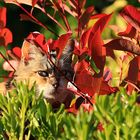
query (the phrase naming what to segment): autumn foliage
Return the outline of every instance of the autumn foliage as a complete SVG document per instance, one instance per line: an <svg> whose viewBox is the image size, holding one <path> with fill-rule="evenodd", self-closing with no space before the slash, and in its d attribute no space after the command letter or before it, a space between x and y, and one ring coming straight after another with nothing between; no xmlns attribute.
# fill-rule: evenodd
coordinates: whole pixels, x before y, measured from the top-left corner
<svg viewBox="0 0 140 140"><path fill-rule="evenodd" d="M74 111L74 109L82 104L85 108L89 110L89 104L91 105L95 102L94 95L97 94L101 95L110 94L116 92L121 85L125 85L130 95L132 90L136 90L140 92L140 54L140 11L136 8L130 5L128 5L121 10L120 14L127 24L127 28L123 31L119 32L117 37L107 42L103 41L102 35L103 31L107 28L109 28L108 25L112 17L113 13L109 14L95 14L93 6L85 8L86 0L79 1L77 0L70 0L64 1L60 0L56 1L34 0L3 0L7 3L12 3L20 7L25 13L20 16L22 20L27 20L32 21L39 25L49 32L57 36L57 40L51 39L53 38L47 40L44 35L38 32L34 32L29 35L26 39L32 40L48 55L50 50L57 50L57 58L59 59L62 52L67 42L70 38L74 38L75 42L74 51L73 64L75 75L73 81L68 81L73 85L69 87L69 90L72 90L78 97L75 102L74 102L70 111ZM16 68L21 57L21 51L20 47L14 47L10 50L7 49L8 44L12 43L12 34L10 30L6 28L6 8L1 6L0 11L0 46L4 46L6 50L9 57L8 59L0 52L1 56L5 59L3 66L3 68L10 71L9 77L11 77ZM113 87L110 83L112 77L110 68L107 67L106 62L106 58L110 57L115 60L114 50L118 50L125 51L125 55L120 56L121 61L124 62L130 57L131 57L128 67L128 73L124 78L122 75L120 70L120 76L119 85ZM39 21L33 14L35 8L39 9L48 18L52 20L64 33L59 35L51 29L46 25ZM75 19L77 23L77 27L74 29L72 29L68 19L67 15L71 16ZM56 12L62 20L63 24L56 20L55 17ZM53 15L46 11L47 6L54 11ZM31 7L30 11L24 8L23 4L32 6ZM92 22L92 21L97 21L92 24L88 24ZM28 49L28 44L26 48Z"/></svg>

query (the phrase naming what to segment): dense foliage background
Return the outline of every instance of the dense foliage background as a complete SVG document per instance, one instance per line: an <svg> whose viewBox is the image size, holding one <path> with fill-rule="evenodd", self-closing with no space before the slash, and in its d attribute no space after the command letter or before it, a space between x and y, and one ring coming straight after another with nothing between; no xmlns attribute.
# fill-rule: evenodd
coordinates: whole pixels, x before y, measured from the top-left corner
<svg viewBox="0 0 140 140"><path fill-rule="evenodd" d="M0 80L5 81L13 77L14 69L14 62L20 61L21 57L21 48L25 38L34 40L44 52L49 53L46 48L59 50L57 58L59 58L67 42L70 38L74 38L75 40L73 63L75 75L75 81L68 81L73 85L71 89L76 95L69 108L65 109L64 104L55 111L51 106L40 94L39 98L35 96L35 87L28 89L28 83L15 83L16 87L13 91L9 92L4 96L0 93L0 139L22 140L35 139L45 140L46 139L60 139L87 140L91 139L110 140L136 140L140 139L140 95L140 40L140 12L139 10L140 4L139 0L80 0L32 0L18 1L10 0L0 0L0 59ZM5 67L5 63L11 67L10 71Z"/></svg>
<svg viewBox="0 0 140 140"><path fill-rule="evenodd" d="M13 45L11 46L21 46L24 38L26 38L29 33L35 31L39 31L46 34L44 35L48 38L52 37L53 38L58 38L52 34L49 33L36 24L29 21L20 21L20 14L23 13L24 13L19 7L12 4L6 4L7 10L7 26L12 32L14 37L13 43L12 41ZM129 4L133 5L137 7L140 7L140 2L139 4L138 0L89 0L86 3L86 7L93 5L94 6L97 13L109 13L114 12L117 14L125 5ZM56 27L57 25L52 22L48 17L47 19L45 15L44 17L41 12L38 10L36 10L35 14L41 21L47 25L52 29L58 34L62 33L61 32L61 29L60 29ZM118 25L120 26L122 25L119 25L118 17L117 20L115 15L114 14L114 19L112 19L114 22L118 22ZM73 23L71 25L73 26L78 23L74 23L73 19L69 19L70 23L71 22ZM111 33L107 33L106 38L109 38L111 35ZM59 17L59 19L56 17L57 20L61 20ZM25 6L25 7L31 9L27 6ZM4 0L0 0L2 1ZM46 32L48 33L45 33Z"/></svg>

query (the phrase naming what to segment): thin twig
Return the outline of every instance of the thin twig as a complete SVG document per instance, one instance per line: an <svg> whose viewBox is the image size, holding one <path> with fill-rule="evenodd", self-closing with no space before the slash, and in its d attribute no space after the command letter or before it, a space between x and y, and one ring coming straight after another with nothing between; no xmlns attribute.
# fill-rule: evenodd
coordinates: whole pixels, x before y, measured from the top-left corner
<svg viewBox="0 0 140 140"><path fill-rule="evenodd" d="M49 14L45 12L45 9L41 9L41 11L53 21L62 29L65 31L67 30L55 19Z"/></svg>
<svg viewBox="0 0 140 140"><path fill-rule="evenodd" d="M65 11L63 12L62 13L52 1L52 3L54 6L55 7L57 8L59 14L63 20L63 21L65 25L68 30L68 31L72 31L71 30L68 20L67 21ZM62 4L62 9L63 7L63 2Z"/></svg>
<svg viewBox="0 0 140 140"><path fill-rule="evenodd" d="M64 76L66 80L72 84L76 89L77 87L77 89L79 92L80 96L84 98L86 100L93 106L92 102L90 100L87 95L83 93L79 87L72 81L64 75L62 71L56 66L50 58L51 57L48 57L50 61L53 65L60 73L60 74Z"/></svg>
<svg viewBox="0 0 140 140"><path fill-rule="evenodd" d="M0 54L3 58L11 67L14 71L16 71L14 67L12 65L2 53L0 51Z"/></svg>
<svg viewBox="0 0 140 140"><path fill-rule="evenodd" d="M127 80L123 80L132 86L139 92L140 92L140 88L138 87L137 86L137 85Z"/></svg>
<svg viewBox="0 0 140 140"><path fill-rule="evenodd" d="M34 20L37 24L41 26L45 29L49 31L58 37L60 36L54 32L54 31L47 27L43 24L36 18L31 14L24 8L21 6L21 4L16 1L16 3L26 14Z"/></svg>

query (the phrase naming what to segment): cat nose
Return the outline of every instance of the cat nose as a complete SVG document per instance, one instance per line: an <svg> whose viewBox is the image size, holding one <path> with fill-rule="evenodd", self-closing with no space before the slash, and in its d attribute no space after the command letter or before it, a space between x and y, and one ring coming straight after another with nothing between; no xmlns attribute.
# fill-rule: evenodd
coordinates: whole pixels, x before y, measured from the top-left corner
<svg viewBox="0 0 140 140"><path fill-rule="evenodd" d="M58 87L58 82L55 76L53 75L50 76L50 81L53 87L56 88Z"/></svg>

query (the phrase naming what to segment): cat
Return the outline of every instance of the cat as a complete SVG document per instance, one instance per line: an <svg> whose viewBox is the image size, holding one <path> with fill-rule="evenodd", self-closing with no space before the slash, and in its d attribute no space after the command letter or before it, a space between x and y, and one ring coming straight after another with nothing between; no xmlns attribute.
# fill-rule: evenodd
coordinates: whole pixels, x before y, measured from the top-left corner
<svg viewBox="0 0 140 140"><path fill-rule="evenodd" d="M32 41L27 41L25 42L31 44L27 53L29 58L27 62L25 59L24 49L24 45L23 45L21 50L22 52L22 56L16 71L14 74L13 78L10 82L2 83L0 85L0 93L5 92L10 90L13 88L15 88L13 84L14 83L13 81L19 82L24 81L29 81L29 88L33 86L34 82L35 83L36 93L38 94L42 92L43 92L43 97L45 98L55 107L59 106L62 103L64 103L66 108L69 107L71 101L73 97L73 95L71 91L67 89L68 79L72 80L74 73L74 71L71 65L72 65L72 56L74 48L74 40L73 39L69 40L62 53L59 60L57 60L56 53L55 51L50 52L50 57L47 56L47 54L43 53L39 46Z"/></svg>

